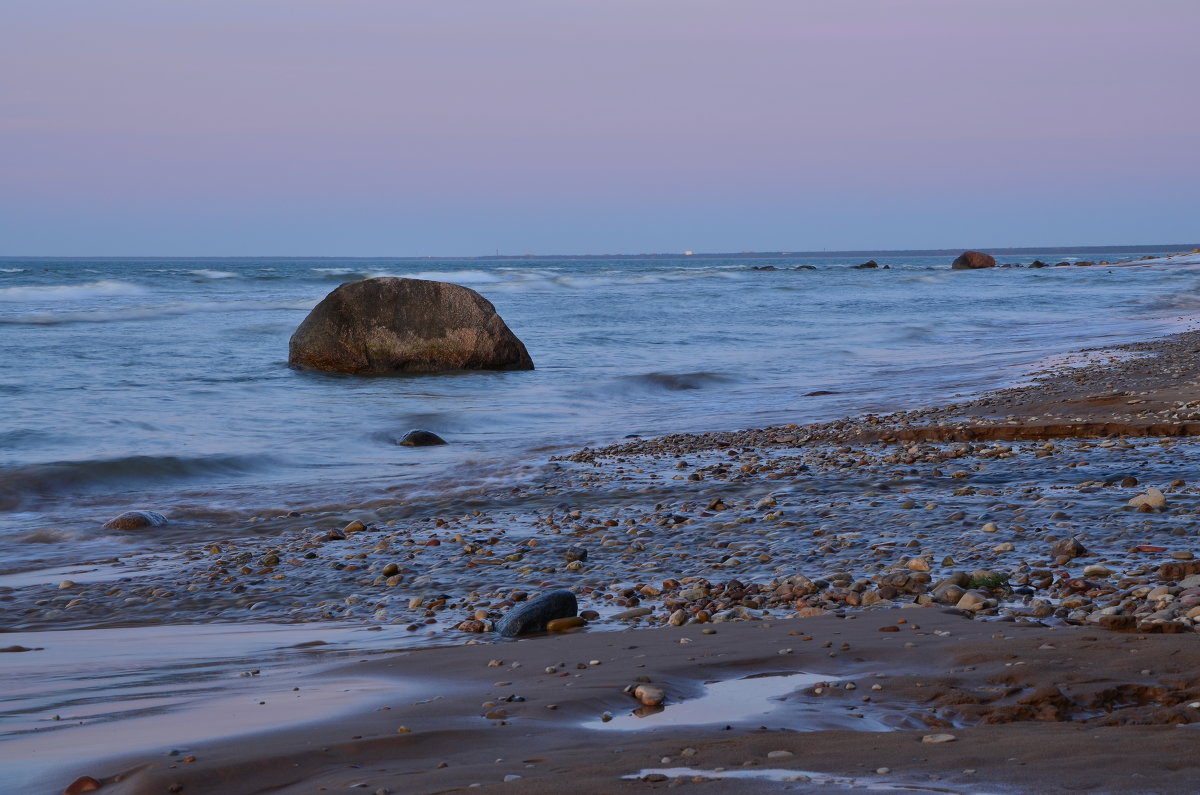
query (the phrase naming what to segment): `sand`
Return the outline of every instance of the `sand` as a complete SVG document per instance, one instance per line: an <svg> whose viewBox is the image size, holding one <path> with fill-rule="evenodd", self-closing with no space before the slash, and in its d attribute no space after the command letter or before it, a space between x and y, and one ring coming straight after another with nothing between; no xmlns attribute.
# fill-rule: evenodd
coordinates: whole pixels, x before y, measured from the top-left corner
<svg viewBox="0 0 1200 795"><path fill-rule="evenodd" d="M194 743L181 757L135 755L100 769L69 771L109 777L104 793L333 791L450 792L476 785L511 792L635 792L682 784L708 791L808 791L814 782L774 782L759 778L699 784L690 780L721 769L750 773L772 769L938 792L1195 791L1199 764L1193 757L1200 700L1200 646L1193 635L1120 634L1026 623L974 620L941 609L913 609L719 625L634 631L577 633L495 644L422 650L324 672L326 677L371 677L396 684L397 696L328 721L235 738ZM656 717L629 717L639 704L623 690L640 679L661 686L668 695L660 720L705 693L705 682L749 679L762 688L708 710L709 724L667 722L645 729ZM681 782L629 779L643 771L679 767L695 771ZM811 681L798 689L782 675L809 672L827 682L818 695ZM927 743L923 737L949 733L952 742Z"/></svg>

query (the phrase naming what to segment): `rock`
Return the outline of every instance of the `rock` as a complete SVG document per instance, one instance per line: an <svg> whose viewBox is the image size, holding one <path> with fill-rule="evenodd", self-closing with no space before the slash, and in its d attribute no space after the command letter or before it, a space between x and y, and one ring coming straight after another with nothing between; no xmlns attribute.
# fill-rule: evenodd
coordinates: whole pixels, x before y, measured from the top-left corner
<svg viewBox="0 0 1200 795"><path fill-rule="evenodd" d="M77 795L101 789L102 785L100 781L90 776L82 776L77 779L63 791L63 795Z"/></svg>
<svg viewBox="0 0 1200 795"><path fill-rule="evenodd" d="M808 265L799 265L795 266L794 270L814 270L818 269L814 266Z"/></svg>
<svg viewBox="0 0 1200 795"><path fill-rule="evenodd" d="M429 431L415 429L408 432L398 443L400 446L434 446L447 444L447 442L439 436Z"/></svg>
<svg viewBox="0 0 1200 795"><path fill-rule="evenodd" d="M588 553L587 549L581 546L575 545L567 548L564 553L564 557L568 562L575 561L586 561L588 557Z"/></svg>
<svg viewBox="0 0 1200 795"><path fill-rule="evenodd" d="M651 608L637 607L615 614L611 618L614 620L624 620L638 618L650 615L653 611Z"/></svg>
<svg viewBox="0 0 1200 795"><path fill-rule="evenodd" d="M1035 260L1027 266L1033 269L1049 267L1047 263L1043 262L1040 260Z"/></svg>
<svg viewBox="0 0 1200 795"><path fill-rule="evenodd" d="M548 623L556 619L574 617L577 612L577 601L573 592L566 590L555 590L516 606L497 622L496 630L501 636L512 637L545 630Z"/></svg>
<svg viewBox="0 0 1200 795"><path fill-rule="evenodd" d="M354 533L365 531L367 529L365 524L359 520L353 520L346 525L340 530L344 538Z"/></svg>
<svg viewBox="0 0 1200 795"><path fill-rule="evenodd" d="M634 691L634 696L645 706L660 706L666 699L665 691L660 688L648 685L638 685Z"/></svg>
<svg viewBox="0 0 1200 795"><path fill-rule="evenodd" d="M946 604L957 604L963 597L966 592L965 589L953 583L947 582L939 585L933 589L932 595L936 602Z"/></svg>
<svg viewBox="0 0 1200 795"><path fill-rule="evenodd" d="M944 733L937 734L933 734L922 736L922 742L928 744L939 744L953 742L957 739L955 735Z"/></svg>
<svg viewBox="0 0 1200 795"><path fill-rule="evenodd" d="M780 749L769 751L766 755L768 759L785 759L793 757L794 753L788 750Z"/></svg>
<svg viewBox="0 0 1200 795"><path fill-rule="evenodd" d="M986 597L980 592L973 590L969 590L963 593L963 594L955 605L957 609L972 611L977 612L986 608L987 604Z"/></svg>
<svg viewBox="0 0 1200 795"><path fill-rule="evenodd" d="M1144 505L1152 509L1160 509L1166 506L1166 499L1164 494L1159 490L1155 488L1148 488L1144 494L1140 494L1131 499L1127 504L1130 507L1138 508Z"/></svg>
<svg viewBox="0 0 1200 795"><path fill-rule="evenodd" d="M930 571L930 564L929 559L917 557L908 559L905 565L909 569L913 571L924 572Z"/></svg>
<svg viewBox="0 0 1200 795"><path fill-rule="evenodd" d="M852 267L854 269L875 269L879 268L878 263L873 259L866 262Z"/></svg>
<svg viewBox="0 0 1200 795"><path fill-rule="evenodd" d="M966 251L954 260L951 268L957 270L972 269L995 268L996 264L994 257L984 253L975 251Z"/></svg>
<svg viewBox="0 0 1200 795"><path fill-rule="evenodd" d="M492 304L470 288L441 282L391 277L382 277L344 283L324 298L308 315L289 340L289 366L331 372L357 373L437 372L451 370L531 370L534 366L524 345L503 322Z"/></svg>
<svg viewBox="0 0 1200 795"><path fill-rule="evenodd" d="M585 625L585 620L580 616L559 618L551 620L546 623L546 630L550 632L561 632L580 627Z"/></svg>
<svg viewBox="0 0 1200 795"><path fill-rule="evenodd" d="M117 530L136 530L151 527L160 527L168 524L167 520L161 513L145 510L125 511L102 525L102 529Z"/></svg>
<svg viewBox="0 0 1200 795"><path fill-rule="evenodd" d="M1088 551L1084 545L1076 539L1072 537L1071 538L1061 539L1053 544L1051 552L1053 557L1062 557L1073 558L1087 555Z"/></svg>

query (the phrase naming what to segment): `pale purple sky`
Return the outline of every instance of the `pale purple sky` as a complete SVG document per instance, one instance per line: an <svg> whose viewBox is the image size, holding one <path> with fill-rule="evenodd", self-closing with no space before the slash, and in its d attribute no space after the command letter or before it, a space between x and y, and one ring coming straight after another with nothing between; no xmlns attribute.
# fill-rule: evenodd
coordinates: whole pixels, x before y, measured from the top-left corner
<svg viewBox="0 0 1200 795"><path fill-rule="evenodd" d="M0 255L445 255L899 248L1192 242L1200 237L1197 189L1200 185L1200 3L1195 0L724 0L341 0L5 0L0 5Z"/></svg>

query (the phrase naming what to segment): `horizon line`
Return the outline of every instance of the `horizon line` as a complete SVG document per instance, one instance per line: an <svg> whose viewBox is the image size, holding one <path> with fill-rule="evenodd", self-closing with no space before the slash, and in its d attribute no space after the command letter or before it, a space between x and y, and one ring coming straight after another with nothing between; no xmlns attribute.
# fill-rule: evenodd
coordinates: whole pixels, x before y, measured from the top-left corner
<svg viewBox="0 0 1200 795"><path fill-rule="evenodd" d="M60 260L157 260L161 259L180 260L236 259L257 260L291 259L302 260L403 260L414 261L431 260L454 261L515 261L573 259L686 259L815 257L830 256L886 256L890 255L947 256L971 250L1006 254L1131 252L1180 250L1182 254L1200 248L1200 243L1183 243L1167 244L1158 243L1137 245L1011 246L1006 247L883 249L836 249L781 251L697 252L693 251L591 254L506 254L449 256L435 255L307 255L295 254L255 255L233 254L211 255L59 255L47 254L25 255L0 255L0 261L19 259Z"/></svg>

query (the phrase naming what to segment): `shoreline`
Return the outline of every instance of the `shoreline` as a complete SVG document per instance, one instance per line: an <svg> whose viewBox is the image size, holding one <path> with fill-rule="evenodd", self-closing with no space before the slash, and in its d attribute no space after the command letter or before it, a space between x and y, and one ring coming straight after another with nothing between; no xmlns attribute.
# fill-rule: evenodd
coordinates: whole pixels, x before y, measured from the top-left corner
<svg viewBox="0 0 1200 795"><path fill-rule="evenodd" d="M1065 785L1112 791L1185 790L1166 762L1191 736L1166 730L1200 720L1191 635L1200 616L1200 572L1189 527L1200 493L1181 475L1200 468L1200 447L1182 438L1200 429L1182 404L1196 382L1200 330L1114 349L1139 356L1050 374L1031 384L943 407L826 423L709 434L683 434L582 451L552 464L540 483L509 492L507 509L376 522L259 543L195 544L182 548L175 567L136 582L27 587L3 593L15 629L36 634L36 630L170 621L173 614L216 622L326 620L396 632L401 646L458 645L405 651L348 668L417 683L439 697L436 706L387 704L386 718L364 711L245 740L212 738L186 747L187 763L146 751L98 770L94 760L78 773L124 780L104 785L103 792L312 791L350 786L348 763L373 768L370 785L391 791L451 791L477 783L504 786L503 775L519 775L521 791L599 791L666 787L670 781L620 779L650 768L777 767L943 791L1054 791ZM950 709L951 728L935 723L864 735L834 721L819 732L758 732L752 720L731 721L732 732L684 727L647 738L615 737L578 726L590 716L630 704L622 689L639 675L667 685L669 705L700 694L704 680L803 669L832 677L839 672L819 665L841 646L802 654L794 635L842 634L867 663L889 662L893 632L920 632L919 646L940 650L899 666L909 682L893 706L904 721L927 720L918 685L955 667L958 679L939 684L934 711ZM526 593L571 586L597 616L586 631L536 639L462 646L490 636L488 626ZM559 685L543 672L560 661L584 668L555 671L597 683L549 714L534 711ZM1096 676L1107 683L1102 697L1045 690L1082 663L1103 668ZM1051 646L1071 665L1045 666L1019 683L997 682L1015 653L1023 662ZM494 760L536 747L552 749L558 761L498 771ZM760 791L805 782L722 781L720 791ZM493 754L498 726L529 732ZM1163 502L1143 509L1125 504L1154 486ZM654 658L604 657L614 647L635 645ZM525 702L497 694L493 680L510 680ZM1130 643L1140 647L1138 674L1121 663ZM955 743L924 745L921 736L946 729ZM586 562L564 558L567 546L586 544ZM603 741L621 756L579 751ZM1108 747L1104 759L1081 753L1079 745ZM1133 757L1146 779L1125 781ZM448 767L427 769L431 755L445 755ZM696 756L679 757L680 742L699 750ZM453 629L474 621L484 634ZM869 739L872 763L857 758ZM649 608L642 616L618 618L622 612ZM1083 553L1057 544L1077 539ZM508 656L523 663L482 664Z"/></svg>

